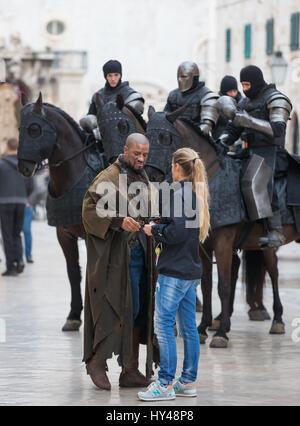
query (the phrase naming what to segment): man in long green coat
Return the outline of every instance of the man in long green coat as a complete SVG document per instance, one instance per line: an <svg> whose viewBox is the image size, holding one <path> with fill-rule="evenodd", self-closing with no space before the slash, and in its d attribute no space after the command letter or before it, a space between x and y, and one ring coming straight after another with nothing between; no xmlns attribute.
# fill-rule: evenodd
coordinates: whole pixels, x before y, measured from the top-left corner
<svg viewBox="0 0 300 426"><path fill-rule="evenodd" d="M144 169L149 151L149 143L146 137L140 134L129 135L124 151L117 161L98 175L87 192L83 204L83 222L87 235L87 265L84 336L84 361L87 365L87 372L96 386L102 389L111 390L111 385L106 373L107 367L106 360L111 358L113 354L118 355L118 361L122 368L119 383L121 387L144 387L149 385L149 379L153 373L152 368L153 362L158 363L158 349L154 344L153 325L154 297L155 281L153 240L142 232L142 217L127 213L128 208L134 197L128 193L128 186L141 183L150 190L149 181ZM146 378L138 369L139 343L147 344ZM107 188L115 188L116 202L109 215L105 209L105 203L110 203ZM146 200L140 200L149 207L148 218L151 210L151 191L146 192ZM120 183L124 175L126 179L126 187ZM124 199L127 212L124 215Z"/></svg>

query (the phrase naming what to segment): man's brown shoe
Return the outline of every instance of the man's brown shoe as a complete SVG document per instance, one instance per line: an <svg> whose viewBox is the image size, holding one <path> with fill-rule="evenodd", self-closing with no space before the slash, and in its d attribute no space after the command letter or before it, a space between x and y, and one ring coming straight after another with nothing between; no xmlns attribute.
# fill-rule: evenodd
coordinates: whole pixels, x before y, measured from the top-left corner
<svg viewBox="0 0 300 426"><path fill-rule="evenodd" d="M106 361L104 360L99 360L95 354L92 359L88 362L86 366L87 374L90 375L91 379L95 385L96 386L101 389L107 390L111 390L111 385L107 376L106 371Z"/></svg>
<svg viewBox="0 0 300 426"><path fill-rule="evenodd" d="M121 374L119 378L119 386L122 387L147 387L151 384L151 380L148 380L140 371L136 369L137 370L131 370L123 372Z"/></svg>

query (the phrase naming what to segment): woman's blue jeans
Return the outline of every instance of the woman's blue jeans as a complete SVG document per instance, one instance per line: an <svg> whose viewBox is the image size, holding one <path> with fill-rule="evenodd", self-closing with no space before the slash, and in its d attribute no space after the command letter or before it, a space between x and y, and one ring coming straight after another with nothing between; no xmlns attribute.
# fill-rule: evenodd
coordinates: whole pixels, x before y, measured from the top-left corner
<svg viewBox="0 0 300 426"><path fill-rule="evenodd" d="M32 258L32 239L31 226L33 218L33 210L31 206L26 206L24 220L23 229L25 244L25 250L26 258L27 260Z"/></svg>
<svg viewBox="0 0 300 426"><path fill-rule="evenodd" d="M196 322L196 289L201 280L183 280L163 275L159 275L157 283L155 301L156 299L154 322L155 332L158 340L160 353L160 370L158 374L160 380L162 384L167 385L172 384L176 374L177 360L176 342L174 332L174 324L176 320L176 314L179 329L184 341L184 359L183 368L181 376L183 383L188 383L195 382L197 377L198 364L200 353L200 346Z"/></svg>

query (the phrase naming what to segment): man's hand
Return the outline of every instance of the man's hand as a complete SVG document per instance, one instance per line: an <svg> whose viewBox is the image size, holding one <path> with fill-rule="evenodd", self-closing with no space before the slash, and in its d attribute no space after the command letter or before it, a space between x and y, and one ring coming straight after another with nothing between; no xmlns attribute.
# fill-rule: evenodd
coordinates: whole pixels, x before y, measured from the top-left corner
<svg viewBox="0 0 300 426"><path fill-rule="evenodd" d="M146 235L148 236L152 236L152 225L148 224L146 225L145 225L143 229Z"/></svg>
<svg viewBox="0 0 300 426"><path fill-rule="evenodd" d="M141 228L141 225L136 221L130 217L125 217L122 224L121 228L126 231L129 232L139 232Z"/></svg>
<svg viewBox="0 0 300 426"><path fill-rule="evenodd" d="M211 125L210 125L206 123L201 123L199 127L202 134L206 136L209 136L211 131Z"/></svg>
<svg viewBox="0 0 300 426"><path fill-rule="evenodd" d="M219 138L218 138L216 142L224 148L225 148L226 151L228 151L229 147L232 143L229 135L225 133L226 134L221 134Z"/></svg>

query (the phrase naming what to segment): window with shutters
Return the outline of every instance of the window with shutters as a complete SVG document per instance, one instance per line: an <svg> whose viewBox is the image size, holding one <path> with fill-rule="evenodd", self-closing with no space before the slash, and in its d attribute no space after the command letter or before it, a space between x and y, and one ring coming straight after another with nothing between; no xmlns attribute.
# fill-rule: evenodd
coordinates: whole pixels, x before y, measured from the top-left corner
<svg viewBox="0 0 300 426"><path fill-rule="evenodd" d="M291 41L290 39L291 50L294 51L299 49L299 37L300 17L300 13L293 13L291 16Z"/></svg>
<svg viewBox="0 0 300 426"><path fill-rule="evenodd" d="M251 24L247 24L248 25L245 25L244 43L244 57L247 59L251 57Z"/></svg>
<svg viewBox="0 0 300 426"><path fill-rule="evenodd" d="M231 60L231 29L227 29L226 32L226 62L230 62Z"/></svg>
<svg viewBox="0 0 300 426"><path fill-rule="evenodd" d="M272 55L274 52L274 19L269 19L266 24L266 51L267 55Z"/></svg>

